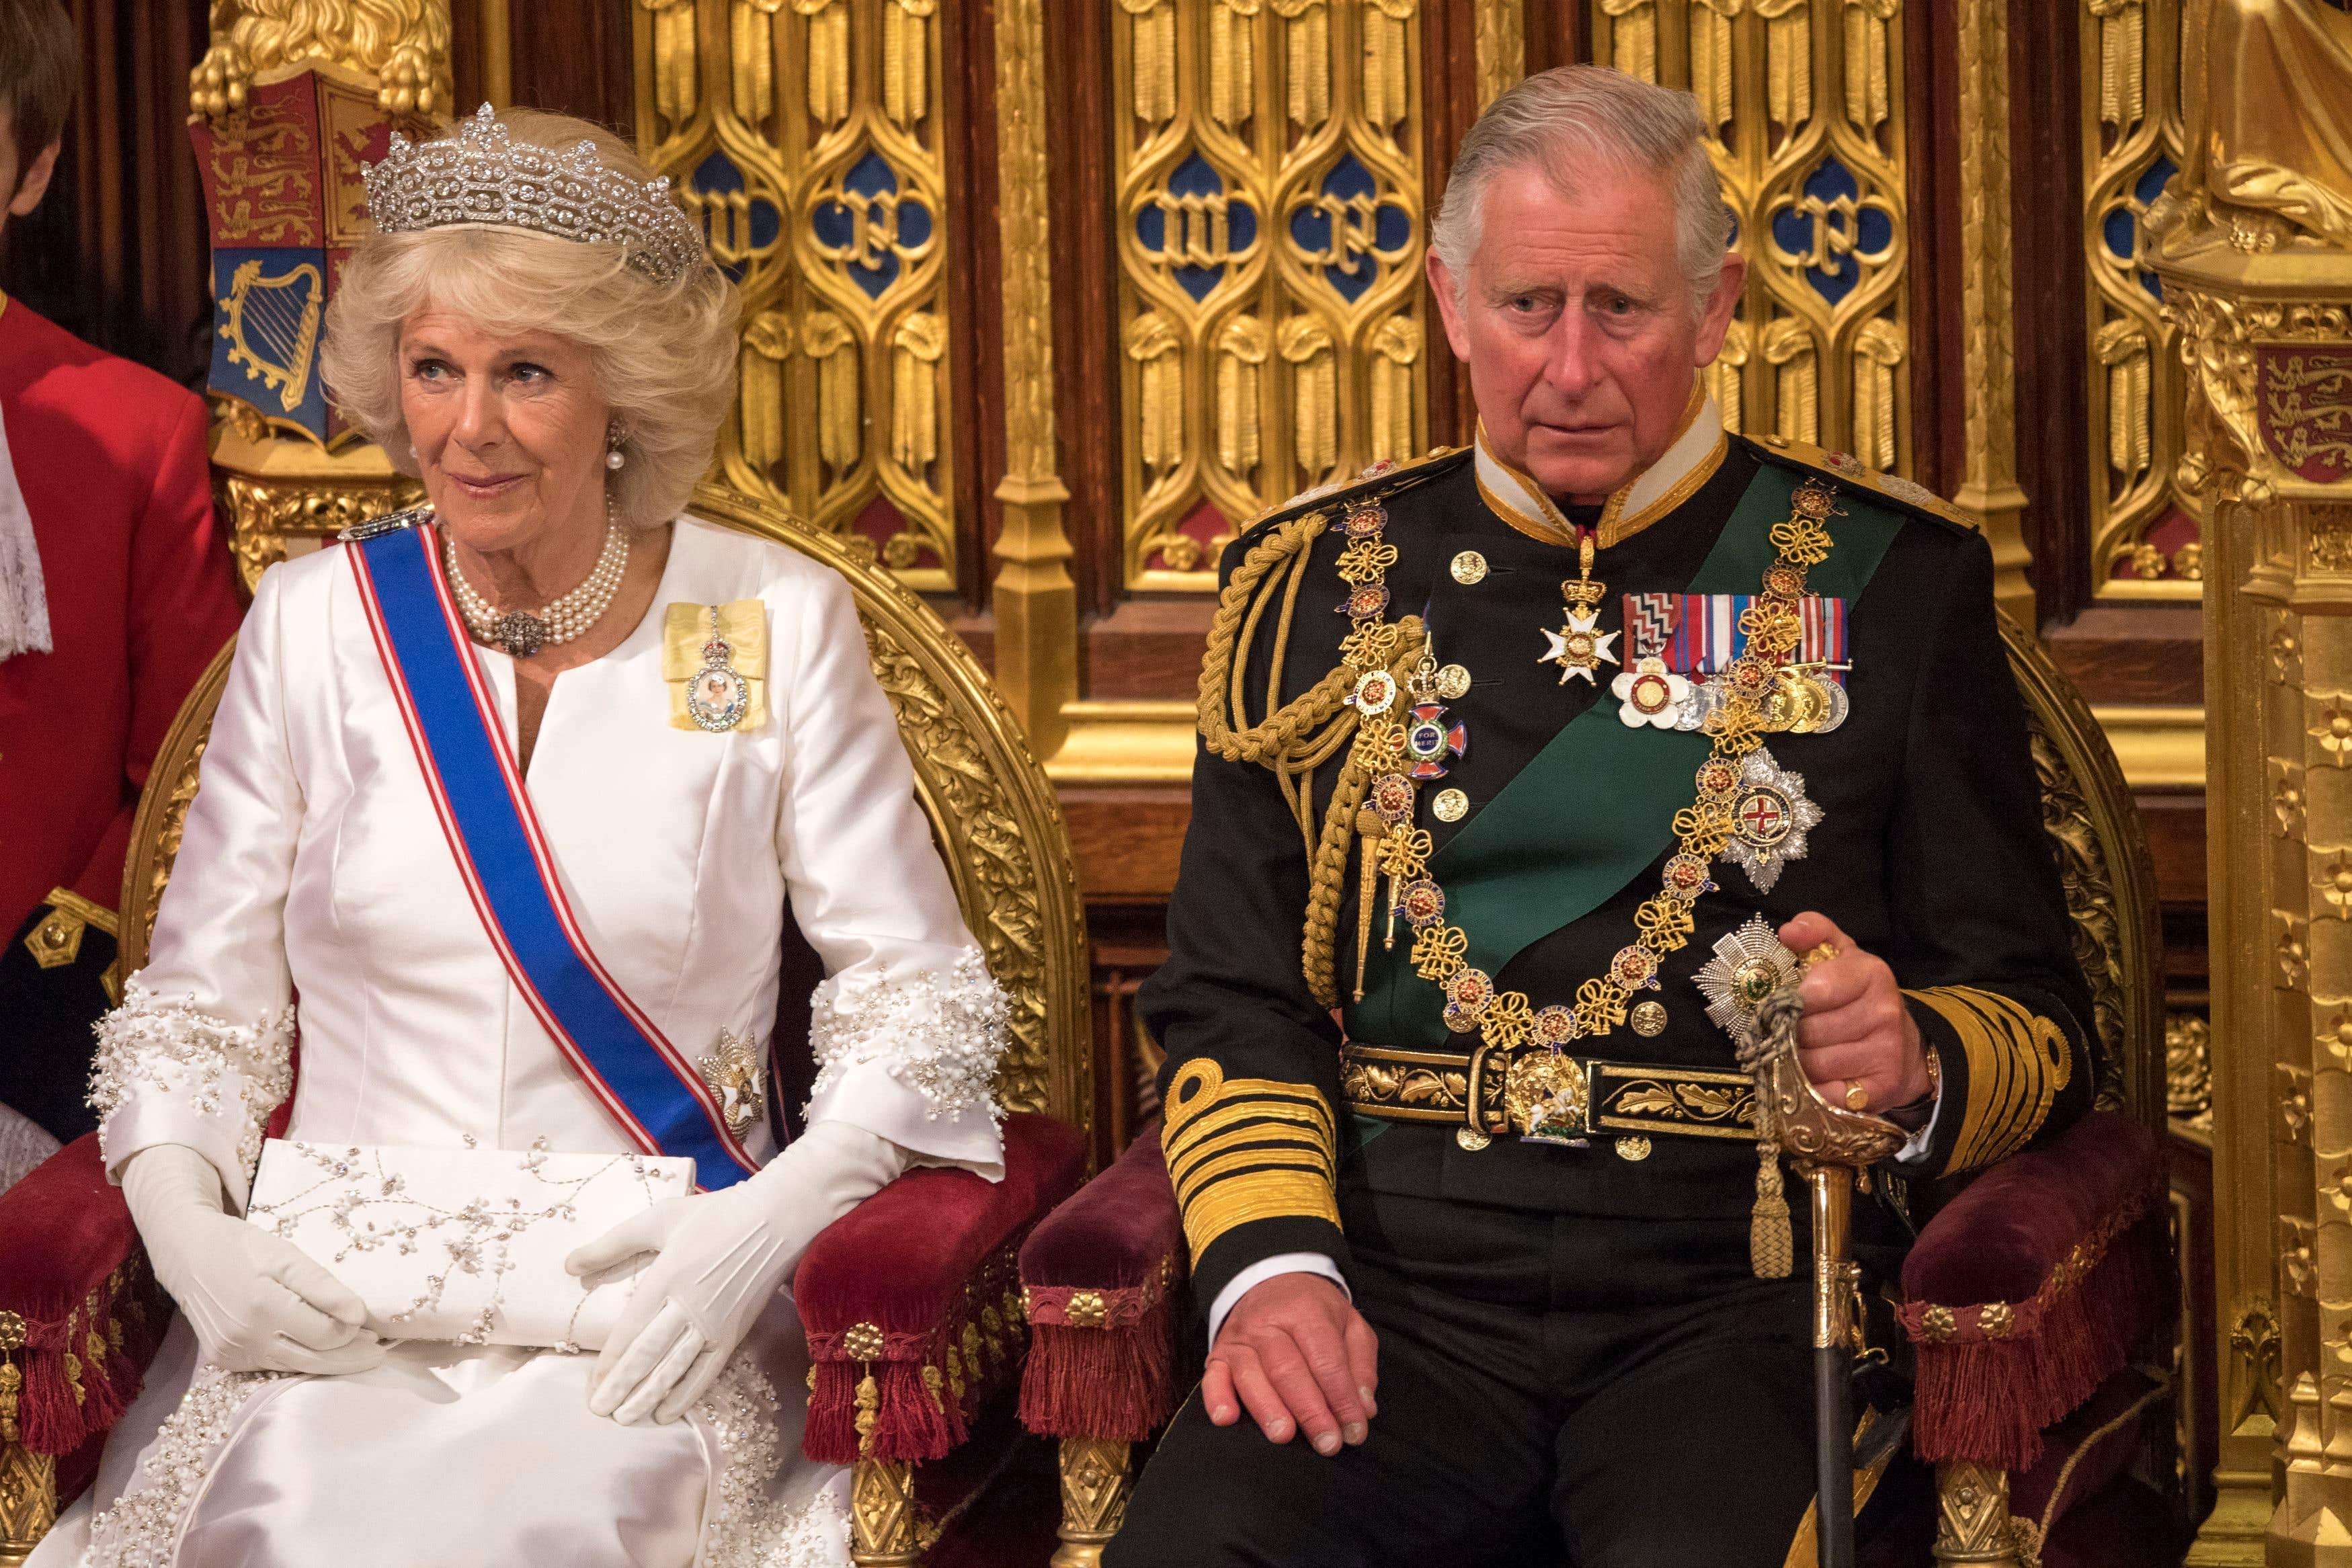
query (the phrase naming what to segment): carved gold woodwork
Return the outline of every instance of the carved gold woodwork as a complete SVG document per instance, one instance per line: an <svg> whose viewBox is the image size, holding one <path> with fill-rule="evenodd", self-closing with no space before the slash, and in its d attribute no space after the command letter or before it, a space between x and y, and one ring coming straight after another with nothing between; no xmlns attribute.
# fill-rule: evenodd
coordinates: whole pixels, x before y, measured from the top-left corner
<svg viewBox="0 0 2352 1568"><path fill-rule="evenodd" d="M26 1346L26 1323L16 1312L0 1309L0 1568L19 1568L56 1521L57 1501L54 1456L35 1453L24 1446L18 1419L24 1375L16 1356Z"/></svg>
<svg viewBox="0 0 2352 1568"><path fill-rule="evenodd" d="M995 488L1003 520L992 551L999 564L992 592L998 684L1040 758L1051 758L1063 748L1078 689L1076 591L1067 566L1073 552L1061 513L1069 495L1057 472L1051 309L1046 106L1042 68L1046 47L1042 0L999 0L995 19L999 288L1004 383L1005 475Z"/></svg>
<svg viewBox="0 0 2352 1568"><path fill-rule="evenodd" d="M2212 1117L2217 1307L2230 1327L2221 1354L2223 1432L2215 1510L2190 1554L2194 1563L2352 1563L2345 1522L2352 1520L2352 250L2305 196L2339 177L2333 164L2248 177L2260 157L2352 134L2352 71L2333 88L2325 77L2352 40L2352 19L2310 0L2205 0L2192 8L2183 166L2146 216L2142 246L2163 287L2165 322L2177 333L2186 396L2179 475L2202 504L2205 592L2212 970ZM2333 37L2326 59L2276 50Z"/></svg>
<svg viewBox="0 0 2352 1568"><path fill-rule="evenodd" d="M1098 1568L1104 1547L1122 1525L1132 1488L1129 1443L1114 1439L1066 1436L1059 1440L1061 1519L1057 1533L1058 1543L1048 1568Z"/></svg>
<svg viewBox="0 0 2352 1568"><path fill-rule="evenodd" d="M1302 489L1426 448L1425 321L1422 282L1423 74L1419 0L1110 0L1114 79L1109 111L1118 274L1125 576L1129 587L1212 590L1216 550L1239 525Z"/></svg>
<svg viewBox="0 0 2352 1568"><path fill-rule="evenodd" d="M1591 0L1594 58L1646 79L1690 89L1699 100L1726 198L1738 224L1735 246L1750 262L1747 295L1710 385L1730 428L1846 448L1877 469L1907 473L1913 437L1910 402L1904 10L1895 0Z"/></svg>
<svg viewBox="0 0 2352 1568"><path fill-rule="evenodd" d="M2009 1476L1998 1468L1957 1459L1937 1465L1938 1515L1932 1557L1937 1564L1978 1564L1999 1568L2017 1568L2020 1561L2015 1526L2009 1510Z"/></svg>
<svg viewBox="0 0 2352 1568"><path fill-rule="evenodd" d="M446 119L455 109L450 67L449 0L211 0L209 48L191 75L191 108L198 115L219 120L243 108L254 80L310 63L352 71L376 83L378 106L387 114Z"/></svg>
<svg viewBox="0 0 2352 1568"><path fill-rule="evenodd" d="M307 440L270 434L251 414L248 405L223 400L224 413L213 441L215 502L227 530L243 590L249 597L268 566L334 538L350 525L421 502L424 493L417 480L393 470L380 448L369 444L324 455Z"/></svg>
<svg viewBox="0 0 2352 1568"><path fill-rule="evenodd" d="M2168 1013L2166 1023L2168 1113L2176 1130L2184 1129L2200 1134L2210 1134L2211 1125L2212 1078L2209 1023L2202 1018L2189 1012Z"/></svg>
<svg viewBox="0 0 2352 1568"><path fill-rule="evenodd" d="M862 1458L856 1461L852 1479L850 1557L857 1568L919 1568L927 1548L925 1521L913 1494L914 1464L907 1462Z"/></svg>
<svg viewBox="0 0 2352 1568"><path fill-rule="evenodd" d="M2200 595L2202 561L2195 496L2179 482L2182 405L2176 334L2162 314L2161 286L2144 263L2141 220L2184 157L2180 58L2182 0L2080 0L2082 158L2084 191L2082 235L2086 260L2087 444L2095 457L2089 497L2092 579L2101 597L2195 599Z"/></svg>
<svg viewBox="0 0 2352 1568"><path fill-rule="evenodd" d="M1498 94L1526 75L1526 26L1523 0L1476 0L1475 42L1478 107L1483 110Z"/></svg>
<svg viewBox="0 0 2352 1568"><path fill-rule="evenodd" d="M867 538L902 580L925 591L954 588L956 566L945 280L948 224L965 220L947 205L941 6L928 0L635 0L636 141L701 225L712 256L742 285L739 399L721 433L719 472L738 491L787 507L824 529Z"/></svg>

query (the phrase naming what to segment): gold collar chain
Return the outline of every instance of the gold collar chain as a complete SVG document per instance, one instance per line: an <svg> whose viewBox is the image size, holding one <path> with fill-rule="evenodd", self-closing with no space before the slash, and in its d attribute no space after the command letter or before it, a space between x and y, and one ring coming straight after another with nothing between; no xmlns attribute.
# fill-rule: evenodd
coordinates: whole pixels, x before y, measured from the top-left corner
<svg viewBox="0 0 2352 1568"><path fill-rule="evenodd" d="M1466 963L1467 933L1445 920L1445 894L1428 870L1433 837L1415 823L1417 785L1394 764L1404 754L1398 685L1388 666L1398 631L1384 619L1389 595L1383 578L1398 554L1381 537L1387 515L1375 502L1351 507L1340 523L1350 541L1337 565L1350 591L1345 609L1357 622L1340 650L1356 678L1349 702L1360 716L1350 764L1373 774L1361 826L1380 835L1379 869L1389 878L1391 930L1399 913L1416 932L1409 957L1418 976L1442 988L1448 1030L1480 1037L1471 1062L1474 1078L1487 1069L1487 1056L1509 1059L1506 1114L1522 1134L1537 1129L1553 1095L1582 1090L1568 1082L1561 1049L1570 1041L1606 1035L1624 1020L1631 992L1656 988L1662 959L1688 944L1696 899L1712 888L1711 864L1733 836L1740 764L1772 727L1764 706L1779 671L1800 643L1807 572L1829 554L1834 489L1810 478L1792 496L1791 515L1770 529L1776 558L1762 574L1761 591L1740 616L1747 648L1724 672L1725 702L1704 722L1713 747L1696 773L1696 799L1672 820L1678 847L1664 864L1661 888L1634 913L1636 939L1615 953L1606 972L1580 985L1573 1008L1556 1004L1535 1010L1523 991L1498 991L1491 976ZM1491 1139L1475 1096L1457 1136L1466 1149L1484 1147ZM1529 1042L1548 1051L1512 1058Z"/></svg>

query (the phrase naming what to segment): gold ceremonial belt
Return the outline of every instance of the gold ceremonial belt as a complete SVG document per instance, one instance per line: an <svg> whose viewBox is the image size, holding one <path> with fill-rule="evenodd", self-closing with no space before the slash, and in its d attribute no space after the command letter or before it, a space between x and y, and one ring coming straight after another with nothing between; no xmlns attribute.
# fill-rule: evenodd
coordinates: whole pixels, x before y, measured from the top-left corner
<svg viewBox="0 0 2352 1568"><path fill-rule="evenodd" d="M1660 1134L1755 1140L1754 1081L1746 1073L1634 1064L1570 1056L1538 1046L1501 1053L1483 1047L1470 1053L1394 1049L1350 1041L1342 1054L1342 1094L1352 1111L1384 1120L1453 1124L1482 1135L1515 1134L1538 1142L1579 1143L1596 1134Z"/></svg>

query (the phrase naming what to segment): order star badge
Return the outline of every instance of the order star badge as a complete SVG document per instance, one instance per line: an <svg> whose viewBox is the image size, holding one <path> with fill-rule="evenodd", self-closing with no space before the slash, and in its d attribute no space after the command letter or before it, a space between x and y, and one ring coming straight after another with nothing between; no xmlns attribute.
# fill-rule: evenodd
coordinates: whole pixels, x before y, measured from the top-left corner
<svg viewBox="0 0 2352 1568"><path fill-rule="evenodd" d="M1713 945L1716 956L1697 971L1696 981L1707 1000L1706 1016L1743 1048L1753 1043L1757 1009L1773 992L1797 977L1801 970L1796 956L1779 940L1774 929L1759 915L1752 915L1748 922Z"/></svg>
<svg viewBox="0 0 2352 1568"><path fill-rule="evenodd" d="M1620 632L1600 632L1597 612L1570 611L1561 629L1544 631L1549 645L1547 653L1538 660L1538 664L1557 664L1561 667L1560 685L1565 685L1571 676L1597 685L1595 672L1601 662L1622 663L1612 646Z"/></svg>
<svg viewBox="0 0 2352 1568"><path fill-rule="evenodd" d="M1822 821L1823 810L1806 796L1803 776L1780 768L1767 748L1759 747L1749 754L1741 768L1733 806L1733 835L1724 852L1748 873L1759 892L1769 893L1787 862L1806 856L1809 830Z"/></svg>

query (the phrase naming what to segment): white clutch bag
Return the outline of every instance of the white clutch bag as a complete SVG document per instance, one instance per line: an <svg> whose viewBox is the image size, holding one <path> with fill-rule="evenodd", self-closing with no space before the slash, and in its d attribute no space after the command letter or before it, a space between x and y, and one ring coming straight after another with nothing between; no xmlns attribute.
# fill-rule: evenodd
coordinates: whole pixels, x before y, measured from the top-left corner
<svg viewBox="0 0 2352 1568"><path fill-rule="evenodd" d="M584 1280L565 1271L565 1256L640 1210L693 1191L694 1160L638 1155L572 1155L530 1150L333 1146L271 1139L265 1144L247 1207L247 1218L289 1240L362 1298L370 1329L384 1338L600 1350L622 1314L650 1253Z"/></svg>

